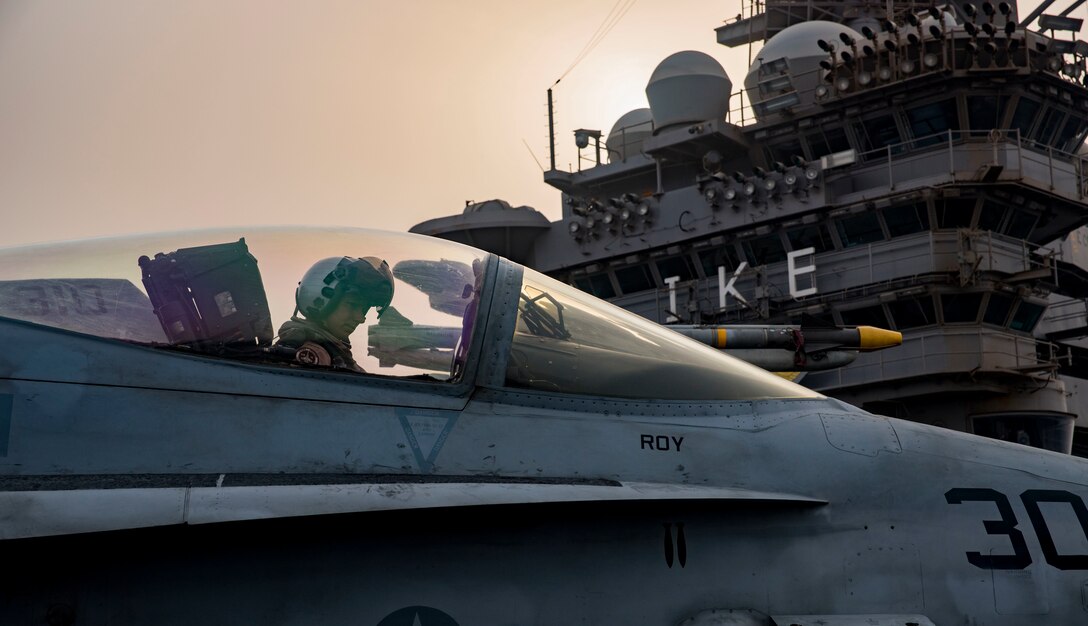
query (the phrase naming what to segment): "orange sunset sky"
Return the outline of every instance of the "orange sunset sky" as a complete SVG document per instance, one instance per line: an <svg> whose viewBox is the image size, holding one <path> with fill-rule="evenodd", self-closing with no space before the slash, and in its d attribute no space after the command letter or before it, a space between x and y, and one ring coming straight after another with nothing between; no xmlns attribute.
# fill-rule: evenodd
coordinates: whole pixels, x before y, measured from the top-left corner
<svg viewBox="0 0 1088 626"><path fill-rule="evenodd" d="M701 50L718 59L739 87L747 70L748 49L731 50L716 44L714 28L740 11L741 0L550 0L544 3L491 0L311 0L90 0L82 1L2 0L0 14L0 245L214 226L303 224L362 226L404 231L417 222L461 211L466 200L498 198L535 207L553 220L559 217L559 192L545 185L534 157L547 167L546 89L565 72L614 9L627 11L604 39L556 87L558 165L565 170L575 159L572 130L582 127L608 131L623 112L646 105L644 87L657 62L682 49ZM1021 2L1022 14L1037 3Z"/></svg>

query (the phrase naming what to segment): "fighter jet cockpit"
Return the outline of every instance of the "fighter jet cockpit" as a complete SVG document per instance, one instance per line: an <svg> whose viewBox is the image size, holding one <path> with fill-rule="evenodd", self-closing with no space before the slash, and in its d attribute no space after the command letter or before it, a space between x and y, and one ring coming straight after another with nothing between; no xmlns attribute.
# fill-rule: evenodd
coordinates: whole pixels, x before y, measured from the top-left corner
<svg viewBox="0 0 1088 626"><path fill-rule="evenodd" d="M361 230L264 228L245 231L211 231L102 239L25 247L0 251L0 316L86 334L182 352L256 363L346 370L371 374L445 381L460 374L457 358L471 335L486 253L436 240ZM324 325L340 301L371 297L377 281L386 299L373 302L354 319L329 331ZM313 339L288 348L279 341L278 333L291 324L315 327ZM319 357L324 339L349 352L351 365Z"/></svg>
<svg viewBox="0 0 1088 626"><path fill-rule="evenodd" d="M482 358L501 373L484 383L526 390L649 400L727 400L819 396L536 272L463 245L415 235L348 229L258 228L110 238L0 250L0 317L186 354L249 364L440 382L460 382L465 376L473 339L490 346Z"/></svg>

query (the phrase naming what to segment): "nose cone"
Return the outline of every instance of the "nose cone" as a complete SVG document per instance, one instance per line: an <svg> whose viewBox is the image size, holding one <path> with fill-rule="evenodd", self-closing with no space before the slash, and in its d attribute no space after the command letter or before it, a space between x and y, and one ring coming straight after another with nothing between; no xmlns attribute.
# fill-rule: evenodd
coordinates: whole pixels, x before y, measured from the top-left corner
<svg viewBox="0 0 1088 626"><path fill-rule="evenodd" d="M898 346L902 344L902 335L900 332L868 326L858 326L857 329L859 336L859 349L864 351L881 349L889 347Z"/></svg>

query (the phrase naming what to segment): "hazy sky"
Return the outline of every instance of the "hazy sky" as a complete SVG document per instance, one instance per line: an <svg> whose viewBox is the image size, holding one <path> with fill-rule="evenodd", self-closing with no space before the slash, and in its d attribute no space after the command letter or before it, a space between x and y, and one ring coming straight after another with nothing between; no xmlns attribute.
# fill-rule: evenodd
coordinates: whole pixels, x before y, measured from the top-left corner
<svg viewBox="0 0 1088 626"><path fill-rule="evenodd" d="M0 0L0 245L222 225L289 224L368 226L402 231L420 221L461 211L466 200L504 199L515 205L527 204L558 220L559 193L545 185L534 157L547 166L546 90L571 64L614 8L628 6L631 0L406 0L379 2L368 0ZM646 105L644 87L655 66L669 54L690 48L717 57L739 87L747 68L748 50L718 46L713 28L740 11L741 0L636 0L612 31L556 88L558 164L564 169L575 160L572 131L580 126L608 131L622 113ZM1024 13L1037 2L1020 2Z"/></svg>
<svg viewBox="0 0 1088 626"><path fill-rule="evenodd" d="M616 5L616 0L552 0L532 3L501 0L302 1L238 0L95 0L64 2L1 0L0 19L0 245L218 225L299 224L366 226L403 231L419 221L460 211L466 200L504 199L515 205L528 204L557 220L560 193L545 185L533 155L547 166L546 89L567 69ZM728 66L736 84L741 84L748 51L731 51L715 43L714 28L739 11L740 2L637 0L606 38L556 88L558 162L564 167L575 159L572 131L580 126L608 131L620 114L645 105L644 87L656 64L673 52L691 48L708 52Z"/></svg>

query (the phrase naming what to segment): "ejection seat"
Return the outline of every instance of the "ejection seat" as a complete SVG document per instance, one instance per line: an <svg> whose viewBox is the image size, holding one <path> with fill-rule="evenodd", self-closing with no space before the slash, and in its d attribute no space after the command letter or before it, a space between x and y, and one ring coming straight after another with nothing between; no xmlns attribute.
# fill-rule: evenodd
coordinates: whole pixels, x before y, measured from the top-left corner
<svg viewBox="0 0 1088 626"><path fill-rule="evenodd" d="M158 253L152 258L141 256L138 261L142 271L142 280L155 312L171 345L188 348L201 353L242 357L264 355L272 342L273 332L270 311L256 259L249 252L246 241L242 238L235 242L179 249L170 253Z"/></svg>

